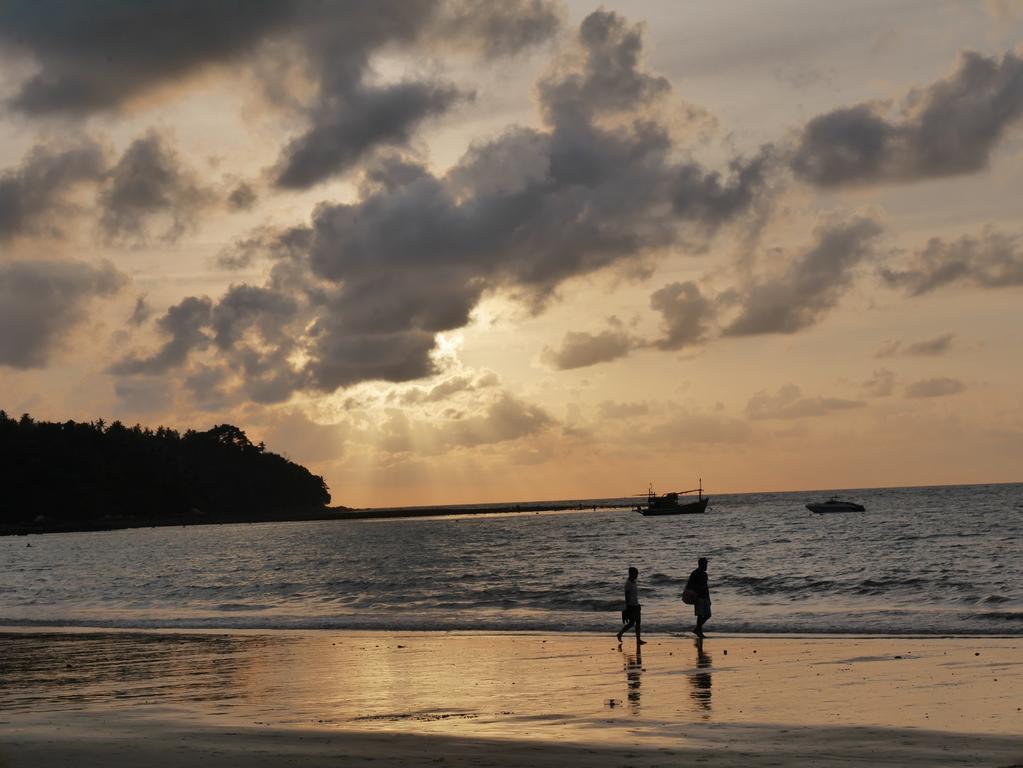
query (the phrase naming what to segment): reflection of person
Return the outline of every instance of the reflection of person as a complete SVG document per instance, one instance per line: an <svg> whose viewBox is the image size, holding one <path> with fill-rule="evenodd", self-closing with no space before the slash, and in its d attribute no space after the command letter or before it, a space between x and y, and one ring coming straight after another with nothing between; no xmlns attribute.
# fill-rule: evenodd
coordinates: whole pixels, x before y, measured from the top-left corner
<svg viewBox="0 0 1023 768"><path fill-rule="evenodd" d="M705 637L702 628L706 621L711 618L711 604L707 571L708 560L704 557L698 559L698 568L691 572L686 588L695 591L697 596L694 605L694 611L696 618L696 624L693 631L700 638Z"/></svg>
<svg viewBox="0 0 1023 768"><path fill-rule="evenodd" d="M704 653L702 639L697 637L696 644L697 656L696 671L689 674L689 680L692 686L690 696L695 701L699 708L707 712L711 709L712 679L711 672L712 660L710 654Z"/></svg>
<svg viewBox="0 0 1023 768"><path fill-rule="evenodd" d="M638 714L640 709L640 693L642 666L642 657L640 649L637 648L636 654L627 654L625 658L625 668L627 683L627 697L633 714Z"/></svg>
<svg viewBox="0 0 1023 768"><path fill-rule="evenodd" d="M626 607L622 617L627 623L617 632L617 640L621 642L623 633L634 627L638 646L646 643L641 640L641 607L638 596L638 569L630 566L628 579L625 584L625 597Z"/></svg>

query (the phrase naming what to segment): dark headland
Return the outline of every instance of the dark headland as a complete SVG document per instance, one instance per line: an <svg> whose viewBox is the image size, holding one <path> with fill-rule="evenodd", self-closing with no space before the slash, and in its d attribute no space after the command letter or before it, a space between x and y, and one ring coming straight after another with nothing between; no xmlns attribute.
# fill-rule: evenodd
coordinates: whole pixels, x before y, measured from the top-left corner
<svg viewBox="0 0 1023 768"><path fill-rule="evenodd" d="M329 505L331 495L324 480L302 466L251 442L243 430L226 423L204 431L126 426L119 422L50 422L34 420L27 414L15 420L0 410L0 535L121 529L125 528L234 523L391 518L533 512L590 508L585 501L518 504L357 509Z"/></svg>

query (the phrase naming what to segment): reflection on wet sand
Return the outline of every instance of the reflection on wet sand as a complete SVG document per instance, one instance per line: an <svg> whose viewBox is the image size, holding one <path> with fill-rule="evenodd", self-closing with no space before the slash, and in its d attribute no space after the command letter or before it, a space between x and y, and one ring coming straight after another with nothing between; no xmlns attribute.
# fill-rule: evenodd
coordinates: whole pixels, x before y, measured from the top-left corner
<svg viewBox="0 0 1023 768"><path fill-rule="evenodd" d="M630 711L634 714L639 714L640 710L641 696L641 691L642 655L638 648L636 653L625 654L625 670L627 682L627 698L629 702Z"/></svg>
<svg viewBox="0 0 1023 768"><path fill-rule="evenodd" d="M205 727L348 729L542 740L576 738L587 742L632 743L638 738L673 748L680 738L732 738L737 733L776 733L778 723L825 728L916 728L952 733L1005 734L1014 758L991 764L1012 765L1020 753L1018 695L1023 679L1018 638L880 638L874 639L722 638L694 644L691 639L656 637L639 652L623 654L604 637L565 635L340 632L22 632L0 630L0 713L9 726L38 725L41 740L52 735L47 729L73 722L136 722L145 734L144 721L199 724ZM997 747L978 736L967 741L971 749Z"/></svg>
<svg viewBox="0 0 1023 768"><path fill-rule="evenodd" d="M166 702L214 702L222 705L239 698L254 660L262 656L270 645L287 644L288 639L257 636L140 634L115 633L87 634L27 634L4 635L0 644L0 667L5 681L0 699L6 712L27 709L38 711L75 709L100 703L129 705L159 700Z"/></svg>
<svg viewBox="0 0 1023 768"><path fill-rule="evenodd" d="M711 708L712 686L712 677L711 673L712 659L711 655L703 650L703 638L696 638L695 645L697 654L696 665L696 671L689 673L688 675L691 686L690 696L697 706L703 713L703 719L709 719Z"/></svg>

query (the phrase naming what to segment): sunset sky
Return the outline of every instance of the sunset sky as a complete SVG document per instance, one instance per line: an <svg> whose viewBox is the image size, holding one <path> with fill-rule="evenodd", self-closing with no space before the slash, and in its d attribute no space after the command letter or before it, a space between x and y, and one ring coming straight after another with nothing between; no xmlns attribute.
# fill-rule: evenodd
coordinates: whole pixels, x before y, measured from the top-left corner
<svg viewBox="0 0 1023 768"><path fill-rule="evenodd" d="M326 478L336 505L374 506L611 496L703 485L711 492L1020 481L1023 441L1023 2L954 0L576 2L429 0L267 2L7 0L0 16L0 409L45 420L104 420L201 429L227 421Z"/></svg>

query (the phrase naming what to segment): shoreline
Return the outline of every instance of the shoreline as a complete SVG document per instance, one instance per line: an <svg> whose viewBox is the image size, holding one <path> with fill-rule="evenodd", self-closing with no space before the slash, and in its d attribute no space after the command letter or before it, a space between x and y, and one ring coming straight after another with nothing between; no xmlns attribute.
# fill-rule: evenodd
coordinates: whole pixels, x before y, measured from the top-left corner
<svg viewBox="0 0 1023 768"><path fill-rule="evenodd" d="M614 637L614 632L591 630L490 629L434 629L339 627L257 627L167 626L111 626L83 624L0 624L0 639L5 635L41 634L54 635L108 634L125 635L175 634L186 635L320 635L324 634L377 635L393 637L442 636L480 638L495 637L539 637L588 639ZM708 627L706 640L733 640L836 641L907 640L936 641L940 640L963 641L983 640L1018 641L1023 650L1023 633L939 633L909 632L905 633L811 632L723 631L719 633ZM692 633L651 630L642 635L659 640L697 640Z"/></svg>
<svg viewBox="0 0 1023 768"><path fill-rule="evenodd" d="M799 637L712 635L705 640L652 634L640 650L628 636L620 649L612 637L590 634L331 631L33 631L0 629L5 684L0 693L5 728L0 739L0 764L8 768L70 764L121 766L149 763L155 768L198 761L206 766L306 764L409 765L442 762L459 765L674 765L686 760L718 765L961 764L1003 766L1023 763L1022 713L1016 692L1023 689L1023 638Z"/></svg>
<svg viewBox="0 0 1023 768"><path fill-rule="evenodd" d="M582 501L554 502L458 507L361 508L327 507L321 509L290 511L276 513L233 515L216 513L169 515L157 520L141 519L119 520L98 520L83 524L60 522L25 525L0 524L0 536L25 536L61 533L93 533L146 528L257 524L270 523L379 520L514 514L538 514L548 512L575 512L631 510L633 504L586 504Z"/></svg>

